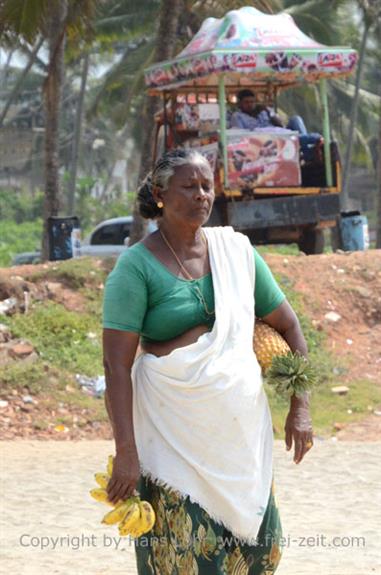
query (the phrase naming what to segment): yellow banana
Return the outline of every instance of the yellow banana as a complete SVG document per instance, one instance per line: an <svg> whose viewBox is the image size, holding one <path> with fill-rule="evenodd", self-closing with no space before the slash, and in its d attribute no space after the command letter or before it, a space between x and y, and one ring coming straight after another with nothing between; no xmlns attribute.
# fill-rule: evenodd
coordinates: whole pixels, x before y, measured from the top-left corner
<svg viewBox="0 0 381 575"><path fill-rule="evenodd" d="M108 500L108 498L107 491L103 488L95 488L91 490L90 489L90 494L96 501L108 504L109 505L114 507L114 504Z"/></svg>
<svg viewBox="0 0 381 575"><path fill-rule="evenodd" d="M110 477L112 476L113 466L113 456L111 455L108 456L107 469L107 473Z"/></svg>
<svg viewBox="0 0 381 575"><path fill-rule="evenodd" d="M155 513L150 503L146 501L140 501L139 505L141 513L141 526L144 534L150 531L154 525L155 521Z"/></svg>
<svg viewBox="0 0 381 575"><path fill-rule="evenodd" d="M129 508L123 521L119 525L119 534L122 536L128 535L131 531L131 529L138 527L140 525L141 513L139 505L135 501Z"/></svg>
<svg viewBox="0 0 381 575"><path fill-rule="evenodd" d="M143 535L146 531L142 528L139 527L139 524L137 527L133 528L129 531L129 533L132 537L137 538Z"/></svg>
<svg viewBox="0 0 381 575"><path fill-rule="evenodd" d="M95 473L94 476L97 483L100 487L105 489L107 486L109 479L110 481L110 477L108 474L99 472L101 473Z"/></svg>
<svg viewBox="0 0 381 575"><path fill-rule="evenodd" d="M120 522L124 520L129 509L134 502L128 499L124 502L118 503L115 508L106 514L102 519L102 523L109 525L115 524Z"/></svg>

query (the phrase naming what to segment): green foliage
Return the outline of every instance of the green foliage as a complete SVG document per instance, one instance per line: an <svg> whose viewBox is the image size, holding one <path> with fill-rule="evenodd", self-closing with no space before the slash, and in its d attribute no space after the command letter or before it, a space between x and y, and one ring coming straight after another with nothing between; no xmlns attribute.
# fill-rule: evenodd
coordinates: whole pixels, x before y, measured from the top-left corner
<svg viewBox="0 0 381 575"><path fill-rule="evenodd" d="M307 313L301 295L294 291L292 282L288 277L275 274L277 280L297 315L309 349L309 359L317 374L317 384L311 392L311 414L315 435L330 436L336 433L334 423L346 424L360 420L381 403L381 390L371 382L367 380L350 382L348 394L343 396L332 393L331 387L337 384L337 374L345 375L346 369L345 365L339 362L327 349L325 343L326 337L322 332L315 329ZM284 439L284 425L288 410L288 403L278 394L272 386L266 386L266 391L271 409L276 438Z"/></svg>
<svg viewBox="0 0 381 575"><path fill-rule="evenodd" d="M76 214L79 217L83 238L99 223L103 220L115 217L130 215L131 213L131 203L130 198L131 194L123 194L123 196L112 201L101 200L88 196L81 196L76 204Z"/></svg>
<svg viewBox="0 0 381 575"><path fill-rule="evenodd" d="M5 267L10 265L13 257L20 252L34 251L40 249L42 230L42 223L40 219L32 222L26 222L19 224L13 221L1 221L0 244L0 267Z"/></svg>
<svg viewBox="0 0 381 575"><path fill-rule="evenodd" d="M100 374L103 370L101 358L100 341L100 333L101 327L99 318L91 314L67 311L63 306L52 302L36 302L28 315L18 314L6 320L13 334L17 337L21 337L30 341L38 353L41 359L50 363L56 367L72 372L91 376Z"/></svg>
<svg viewBox="0 0 381 575"><path fill-rule="evenodd" d="M64 369L55 367L39 358L34 361L9 362L2 366L0 380L3 393L10 393L15 390L21 393L29 393L38 397L39 406L55 411L60 403L76 411L80 410L83 415L79 417L77 423L79 427L86 426L87 422L96 422L109 421L103 401L98 398L90 396L84 392L78 385L73 374ZM32 423L33 429L44 430L54 425L61 423L71 426L73 422L71 414L67 416L52 415L46 420L43 416L34 418ZM66 389L70 384L70 394Z"/></svg>
<svg viewBox="0 0 381 575"><path fill-rule="evenodd" d="M331 387L337 383L331 379L323 382L311 393L310 411L315 435L328 437L336 434L335 423L344 425L360 421L380 405L381 401L381 389L369 380L360 380L349 382L349 393L345 395L332 394ZM284 439L284 426L288 410L288 403L276 393L273 388L266 386L266 390L270 405L276 439Z"/></svg>
<svg viewBox="0 0 381 575"><path fill-rule="evenodd" d="M0 220L12 220L19 224L25 222L33 221L40 217L41 217L43 206L43 193L39 192L33 195L26 191L17 191L4 189L0 189Z"/></svg>
<svg viewBox="0 0 381 575"><path fill-rule="evenodd" d="M269 253L273 253L283 255L299 255L299 246L295 243L291 244L281 244L277 245L255 246L256 250L262 255Z"/></svg>
<svg viewBox="0 0 381 575"><path fill-rule="evenodd" d="M4 0L0 6L0 34L4 36L4 39L10 42L18 36L22 36L28 43L33 43L46 22L48 15L49 0Z"/></svg>
<svg viewBox="0 0 381 575"><path fill-rule="evenodd" d="M2 389L20 389L18 390L26 389L32 394L48 393L53 389L63 389L68 380L67 373L57 369L52 368L48 363L40 359L33 362L25 361L9 362L2 366L0 380Z"/></svg>
<svg viewBox="0 0 381 575"><path fill-rule="evenodd" d="M17 38L22 38L32 45L39 35L47 36L49 28L49 22L53 11L59 9L59 3L48 0L3 0L0 4L0 33L3 43L14 44ZM78 41L88 33L92 19L95 16L96 0L67 0L67 14L65 20L67 37L71 42Z"/></svg>
<svg viewBox="0 0 381 575"><path fill-rule="evenodd" d="M39 193L32 197L30 193L25 191L16 193L0 189L0 219L1 223L0 234L0 267L5 267L10 265L14 256L23 252L32 252L40 250L42 233L42 222L41 217L42 213L43 195ZM82 238L86 237L98 223L105 219L127 215L131 215L135 194L131 192L115 194L112 202L107 198L100 199L92 197L89 190L94 183L95 178L79 178L77 188L76 214L79 218L82 232Z"/></svg>
<svg viewBox="0 0 381 575"><path fill-rule="evenodd" d="M67 287L76 290L87 287L93 290L98 285L104 281L106 273L105 270L109 270L110 262L111 258L104 260L101 268L95 267L93 258L89 257L82 257L67 260L60 262L53 266L46 269L40 269L24 276L26 280L35 282L40 280L61 282Z"/></svg>
<svg viewBox="0 0 381 575"><path fill-rule="evenodd" d="M267 384L273 386L276 392L288 400L294 394L297 396L303 396L304 393L311 390L316 383L317 379L316 372L312 364L301 355L290 352L283 356L274 357L271 366L266 373L266 380Z"/></svg>

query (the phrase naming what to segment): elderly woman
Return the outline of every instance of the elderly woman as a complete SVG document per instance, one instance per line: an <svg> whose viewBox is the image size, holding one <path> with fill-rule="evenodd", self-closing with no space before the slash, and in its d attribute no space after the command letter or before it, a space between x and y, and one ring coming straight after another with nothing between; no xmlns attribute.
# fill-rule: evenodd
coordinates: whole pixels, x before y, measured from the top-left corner
<svg viewBox="0 0 381 575"><path fill-rule="evenodd" d="M140 211L144 217L158 217L159 229L121 254L107 281L104 299L104 361L107 387L106 402L113 427L116 450L112 475L107 488L109 500L113 502L129 497L137 487L142 499L150 501L156 513L156 522L151 532L135 540L138 574L143 575L271 575L280 561L281 525L274 497L272 458L273 436L271 418L259 367L252 345L255 315L280 332L293 350L307 355L306 344L296 316L266 265L245 236L228 227L202 227L208 221L214 201L213 174L207 161L195 151L176 150L163 155L139 191ZM294 444L294 462L299 463L312 444L312 432L307 398L292 397L285 427L287 450ZM140 340L142 353L136 354Z"/></svg>

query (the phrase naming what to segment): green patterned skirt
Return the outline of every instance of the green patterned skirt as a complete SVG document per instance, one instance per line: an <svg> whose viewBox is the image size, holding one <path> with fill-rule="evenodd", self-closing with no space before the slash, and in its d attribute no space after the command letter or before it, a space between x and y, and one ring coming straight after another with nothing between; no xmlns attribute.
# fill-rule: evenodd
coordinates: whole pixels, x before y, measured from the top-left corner
<svg viewBox="0 0 381 575"><path fill-rule="evenodd" d="M280 543L282 535L280 518L274 495L274 482L272 485L267 507L256 541L255 545L243 543L236 538L223 525L216 523L198 504L190 502L189 497L182 497L178 492L158 486L149 479L142 476L138 486L141 498L150 502L156 512L156 521L154 527L150 532L135 540L135 549L138 575L274 575L281 557Z"/></svg>

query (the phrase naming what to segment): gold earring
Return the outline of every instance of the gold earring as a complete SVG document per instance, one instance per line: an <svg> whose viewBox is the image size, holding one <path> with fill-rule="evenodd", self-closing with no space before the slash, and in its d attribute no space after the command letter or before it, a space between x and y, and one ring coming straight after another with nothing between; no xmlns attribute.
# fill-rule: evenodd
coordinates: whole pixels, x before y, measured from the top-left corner
<svg viewBox="0 0 381 575"><path fill-rule="evenodd" d="M158 201L160 202L157 202L157 207L160 209L164 207L164 205L162 201Z"/></svg>

